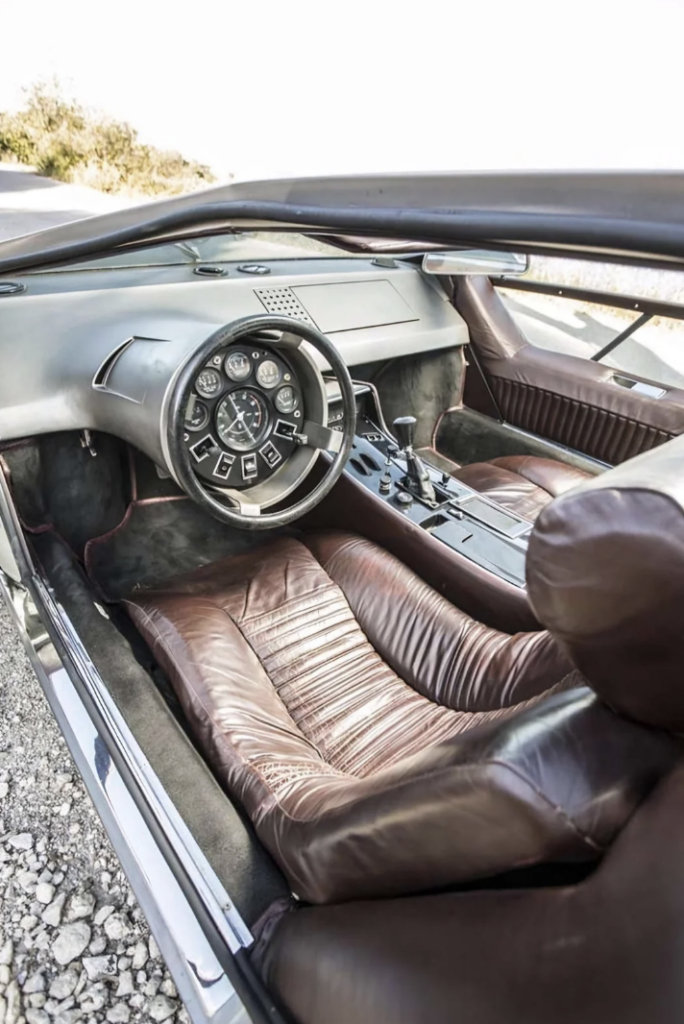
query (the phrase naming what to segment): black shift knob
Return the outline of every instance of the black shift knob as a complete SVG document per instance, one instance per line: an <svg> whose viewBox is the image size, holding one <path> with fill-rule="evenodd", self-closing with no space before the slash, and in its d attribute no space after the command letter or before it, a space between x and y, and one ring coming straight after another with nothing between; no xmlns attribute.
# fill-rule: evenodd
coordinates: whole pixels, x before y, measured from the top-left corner
<svg viewBox="0 0 684 1024"><path fill-rule="evenodd" d="M393 426L395 435L402 449L412 447L415 437L417 419L413 416L405 416L394 419Z"/></svg>

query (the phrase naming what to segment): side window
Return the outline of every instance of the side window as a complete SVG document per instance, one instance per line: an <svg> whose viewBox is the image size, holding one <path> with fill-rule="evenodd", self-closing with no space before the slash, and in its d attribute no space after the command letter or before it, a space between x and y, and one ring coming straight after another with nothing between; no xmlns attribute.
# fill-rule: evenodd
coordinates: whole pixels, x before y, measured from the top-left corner
<svg viewBox="0 0 684 1024"><path fill-rule="evenodd" d="M538 347L565 354L595 360L625 374L660 385L684 389L684 319L649 313L649 302L681 304L684 318L684 273L672 271L663 271L533 257L522 288L516 288L509 280L496 289L528 342ZM610 291L620 296L623 303L629 295L631 308L610 305ZM601 292L601 301L590 301L584 290ZM545 291L535 291L531 277L537 279ZM621 289L618 293L615 287L616 277Z"/></svg>

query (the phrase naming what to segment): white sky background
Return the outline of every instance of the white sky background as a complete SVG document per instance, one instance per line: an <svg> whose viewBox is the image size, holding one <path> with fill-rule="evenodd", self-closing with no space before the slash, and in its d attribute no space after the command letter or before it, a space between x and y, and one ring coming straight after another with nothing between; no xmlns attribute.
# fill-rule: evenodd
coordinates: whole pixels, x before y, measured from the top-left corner
<svg viewBox="0 0 684 1024"><path fill-rule="evenodd" d="M219 177L253 178L296 175L415 170L589 168L684 168L682 49L684 45L684 0L238 0L113 0L0 0L0 110L19 106L22 87L55 74L78 100L133 124L144 140L210 164Z"/></svg>

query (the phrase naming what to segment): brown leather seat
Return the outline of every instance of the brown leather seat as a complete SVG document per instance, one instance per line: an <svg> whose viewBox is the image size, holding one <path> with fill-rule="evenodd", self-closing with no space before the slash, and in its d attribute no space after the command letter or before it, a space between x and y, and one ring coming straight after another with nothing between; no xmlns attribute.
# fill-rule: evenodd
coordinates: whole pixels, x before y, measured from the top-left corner
<svg viewBox="0 0 684 1024"><path fill-rule="evenodd" d="M455 471L452 475L474 489L486 495L492 500L516 513L527 520L534 521L538 515L552 500L578 485L591 479L591 475L582 470L554 460L531 456L509 456L464 466Z"/></svg>
<svg viewBox="0 0 684 1024"><path fill-rule="evenodd" d="M279 539L253 552L212 564L155 592L136 594L126 606L174 684L195 734L228 790L242 802L260 837L287 874L294 892L307 901L323 902L432 889L547 860L584 860L597 858L673 756L671 741L614 715L586 689L548 633L505 635L477 622L455 608L397 560L373 544L350 534L329 533Z"/></svg>
<svg viewBox="0 0 684 1024"><path fill-rule="evenodd" d="M684 772L679 739L679 760L633 813L596 868L577 884L471 888L463 891L354 902L338 906L284 907L279 920L275 906L264 931L258 930L253 958L270 992L299 1024L448 1024L461 1019L476 1024L678 1024L684 1019L684 988L681 971L684 912ZM684 731L684 632L681 627L684 597L684 437L643 455L560 499L539 515L528 556L528 588L539 619L553 631L575 664L614 710L611 724L621 729L626 716L652 725L635 736L634 763L642 757L641 740ZM578 733L578 769L573 781L587 785L586 764L602 755L594 734ZM548 735L545 773L561 770L553 759L554 745Z"/></svg>

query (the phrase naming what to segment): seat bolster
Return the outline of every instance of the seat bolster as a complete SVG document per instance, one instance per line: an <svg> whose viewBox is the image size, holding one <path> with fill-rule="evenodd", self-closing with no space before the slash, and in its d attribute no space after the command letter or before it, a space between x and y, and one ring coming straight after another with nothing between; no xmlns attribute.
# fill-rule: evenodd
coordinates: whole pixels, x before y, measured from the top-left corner
<svg viewBox="0 0 684 1024"><path fill-rule="evenodd" d="M488 711L511 706L538 695L561 681L573 668L548 632L505 634L478 622L455 607L392 555L359 536L334 532L303 535L302 539L332 579L340 586L359 624L375 649L397 674L421 694L440 705L463 711Z"/></svg>
<svg viewBox="0 0 684 1024"><path fill-rule="evenodd" d="M510 718L498 719L454 737L363 781L321 780L320 785L295 783L278 806L270 804L255 822L259 835L284 868L298 897L313 903L325 903L438 889L545 862L575 862L597 859L658 780L668 771L683 748L670 737L617 717L585 687L554 695Z"/></svg>
<svg viewBox="0 0 684 1024"><path fill-rule="evenodd" d="M279 772L307 774L325 773L327 768L317 751L295 725L253 650L233 622L213 600L198 594L155 593L124 602L126 609L173 685L196 739L225 786L240 799L250 815L258 813L272 797L271 781Z"/></svg>
<svg viewBox="0 0 684 1024"><path fill-rule="evenodd" d="M475 890L392 900L362 901L335 907L295 908L257 938L253 960L271 991L298 1024L418 1024L451 1024L458 1019L475 1024L678 1024L684 1017L681 959L684 886L680 885L684 855L684 766L680 766L660 784L629 822L596 871L580 885Z"/></svg>

